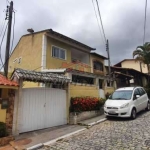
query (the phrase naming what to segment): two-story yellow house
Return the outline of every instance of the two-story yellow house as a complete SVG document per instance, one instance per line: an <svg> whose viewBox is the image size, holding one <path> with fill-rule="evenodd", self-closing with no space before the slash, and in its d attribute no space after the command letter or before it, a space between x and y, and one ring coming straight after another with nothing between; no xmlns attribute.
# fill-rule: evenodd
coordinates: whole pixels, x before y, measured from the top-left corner
<svg viewBox="0 0 150 150"><path fill-rule="evenodd" d="M147 65L142 62L138 61L134 59L125 59L123 60L113 66L125 68L130 68L134 69L143 73L148 73Z"/></svg>
<svg viewBox="0 0 150 150"><path fill-rule="evenodd" d="M21 37L12 54L9 60L9 72L13 72L14 68L21 68L29 70L34 70L44 72L48 72L64 74L70 77L72 82L69 87L70 94L69 92L70 97L81 96L86 96L105 97L104 93L105 89L105 83L107 79L105 76L104 61L107 58L94 52L95 48L93 48L75 40L68 37L52 30L53 29L44 30L25 35ZM25 82L23 87L38 87L45 86L59 88L59 85L49 84L41 84L37 83Z"/></svg>

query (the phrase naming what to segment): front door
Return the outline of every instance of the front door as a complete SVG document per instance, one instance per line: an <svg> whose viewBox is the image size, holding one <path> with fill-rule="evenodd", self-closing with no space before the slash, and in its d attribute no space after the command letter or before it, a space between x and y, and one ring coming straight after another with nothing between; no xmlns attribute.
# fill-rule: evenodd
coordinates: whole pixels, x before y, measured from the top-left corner
<svg viewBox="0 0 150 150"><path fill-rule="evenodd" d="M136 98L136 95L140 95L139 90L137 89L135 89L133 98L135 107L136 107L138 113L141 109L141 104L140 106L141 98L142 97Z"/></svg>
<svg viewBox="0 0 150 150"><path fill-rule="evenodd" d="M141 110L145 109L147 105L147 96L145 92L142 88L139 88L139 90L141 97L140 106Z"/></svg>

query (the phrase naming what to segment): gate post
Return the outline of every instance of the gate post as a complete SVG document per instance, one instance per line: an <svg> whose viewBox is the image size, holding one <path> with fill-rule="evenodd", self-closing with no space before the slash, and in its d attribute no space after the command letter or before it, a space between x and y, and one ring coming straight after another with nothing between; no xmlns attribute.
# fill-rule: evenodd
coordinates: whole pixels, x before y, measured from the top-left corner
<svg viewBox="0 0 150 150"><path fill-rule="evenodd" d="M14 110L13 125L12 134L15 135L19 135L20 125L21 121L20 123L21 108L22 94L22 89L23 81L21 78L19 81L19 86L18 91L16 91L15 95Z"/></svg>

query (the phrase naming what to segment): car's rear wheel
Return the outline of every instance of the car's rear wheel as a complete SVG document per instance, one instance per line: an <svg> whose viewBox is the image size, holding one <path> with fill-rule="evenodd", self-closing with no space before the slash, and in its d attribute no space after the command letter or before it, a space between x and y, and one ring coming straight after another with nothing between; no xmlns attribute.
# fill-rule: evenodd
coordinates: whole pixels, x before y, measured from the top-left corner
<svg viewBox="0 0 150 150"><path fill-rule="evenodd" d="M150 102L148 101L146 110L149 111L150 111Z"/></svg>
<svg viewBox="0 0 150 150"><path fill-rule="evenodd" d="M131 118L134 119L136 118L136 109L134 107L131 112Z"/></svg>

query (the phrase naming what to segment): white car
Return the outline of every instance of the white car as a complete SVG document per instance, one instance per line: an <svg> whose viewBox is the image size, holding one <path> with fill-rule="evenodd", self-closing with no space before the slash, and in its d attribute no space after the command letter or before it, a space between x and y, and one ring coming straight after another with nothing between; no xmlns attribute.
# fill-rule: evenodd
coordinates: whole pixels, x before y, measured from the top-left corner
<svg viewBox="0 0 150 150"><path fill-rule="evenodd" d="M109 97L106 101L104 105L104 113L108 118L108 116L125 117L131 117L133 119L137 118L136 117L136 115L139 111L147 109L148 110L150 110L150 102L146 92L145 91L142 87L123 87L125 88L120 88L118 89L111 95Z"/></svg>

